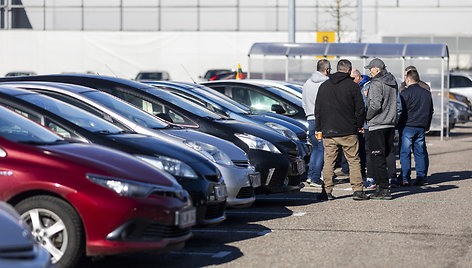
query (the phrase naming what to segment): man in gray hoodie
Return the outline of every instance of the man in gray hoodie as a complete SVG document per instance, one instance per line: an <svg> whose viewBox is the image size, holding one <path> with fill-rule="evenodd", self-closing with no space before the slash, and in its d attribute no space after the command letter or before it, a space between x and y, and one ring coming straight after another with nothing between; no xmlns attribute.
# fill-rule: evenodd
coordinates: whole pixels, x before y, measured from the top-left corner
<svg viewBox="0 0 472 268"><path fill-rule="evenodd" d="M373 173L376 185L376 192L369 197L373 199L384 199L388 200L392 198L389 189L389 177L387 171L387 163L386 159L389 154L394 148L394 142L395 126L398 120L397 115L397 106L398 86L395 77L387 71L384 63L381 59L375 58L364 68L369 69L372 78L369 91L367 97L367 107L366 118L369 129L369 137L370 141L369 148L373 169Z"/></svg>
<svg viewBox="0 0 472 268"><path fill-rule="evenodd" d="M307 117L310 141L313 146L313 149L310 157L308 174L307 175L307 182L312 186L322 186L323 182L321 178L321 173L324 162L324 149L322 141L317 139L315 136L315 118L314 114L316 97L318 92L319 87L324 81L328 80L328 75L331 69L330 63L327 59L322 59L317 62L317 71L313 72L311 76L304 85L302 91L302 104Z"/></svg>

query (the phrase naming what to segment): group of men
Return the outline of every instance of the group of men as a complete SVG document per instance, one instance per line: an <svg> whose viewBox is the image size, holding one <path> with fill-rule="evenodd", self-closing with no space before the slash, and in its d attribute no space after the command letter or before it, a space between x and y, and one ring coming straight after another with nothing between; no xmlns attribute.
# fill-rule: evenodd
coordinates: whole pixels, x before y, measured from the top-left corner
<svg viewBox="0 0 472 268"><path fill-rule="evenodd" d="M331 64L327 59L317 61L317 69L304 84L302 99L309 126L309 135L313 148L309 164L308 179L310 183L320 185L323 189L318 199L333 200L334 170L338 154L341 150L349 166L349 176L354 200L383 199L388 200L392 198L390 191L390 178L395 185L407 186L411 184L411 150L415 157L416 185L425 185L429 163L425 140L425 134L429 129L432 120L433 108L431 93L428 85L420 80L415 66L410 66L405 69L405 79L399 90L395 77L389 72L381 59L375 58L364 68L369 69L370 77L363 75L357 69L353 69L350 60L340 59L337 64L337 71L331 75ZM401 174L397 181L394 147L394 137L396 127L400 135L400 152ZM376 188L375 193L367 196L363 188Z"/></svg>

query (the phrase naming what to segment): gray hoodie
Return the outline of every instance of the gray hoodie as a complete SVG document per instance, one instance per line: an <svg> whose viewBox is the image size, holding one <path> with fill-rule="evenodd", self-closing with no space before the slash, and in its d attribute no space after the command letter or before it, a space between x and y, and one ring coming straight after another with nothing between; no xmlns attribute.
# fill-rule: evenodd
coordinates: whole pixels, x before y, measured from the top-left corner
<svg viewBox="0 0 472 268"><path fill-rule="evenodd" d="M397 108L398 86L395 77L390 73L383 69L379 74L372 78L367 97L367 111L366 116L367 124L369 127L369 131L377 130L378 129L394 127L397 122Z"/></svg>
<svg viewBox="0 0 472 268"><path fill-rule="evenodd" d="M315 71L311 76L305 83L302 90L302 102L303 108L307 117L307 120L314 120L315 118L314 114L316 97L320 86L323 82L329 79L329 77L324 75L318 71Z"/></svg>

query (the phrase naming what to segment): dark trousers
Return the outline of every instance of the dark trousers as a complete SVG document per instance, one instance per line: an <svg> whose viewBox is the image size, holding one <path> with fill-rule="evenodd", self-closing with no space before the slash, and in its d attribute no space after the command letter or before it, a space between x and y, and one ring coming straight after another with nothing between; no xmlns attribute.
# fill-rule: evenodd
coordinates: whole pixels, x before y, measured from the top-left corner
<svg viewBox="0 0 472 268"><path fill-rule="evenodd" d="M374 180L378 187L385 189L389 187L389 175L387 169L387 156L391 155L394 149L394 128L384 128L386 129L381 129L369 131L369 151L372 163Z"/></svg>

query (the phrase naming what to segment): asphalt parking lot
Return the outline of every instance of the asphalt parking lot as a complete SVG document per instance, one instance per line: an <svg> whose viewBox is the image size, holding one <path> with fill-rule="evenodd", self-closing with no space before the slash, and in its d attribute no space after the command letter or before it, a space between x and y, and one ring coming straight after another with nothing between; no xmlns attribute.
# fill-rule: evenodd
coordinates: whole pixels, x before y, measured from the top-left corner
<svg viewBox="0 0 472 268"><path fill-rule="evenodd" d="M191 267L214 266L247 267L448 267L472 267L472 123L458 125L452 132L450 138L442 142L438 136L427 136L430 159L430 175L427 186L392 189L393 200L387 201L352 201L352 192L348 183L338 183L333 194L337 199L333 201L316 201L315 197L320 188L306 187L298 194L260 196L253 207L246 209L234 209L227 212L228 219L220 225L195 229L193 237L183 250L161 255L142 253L106 257L84 261L80 267Z"/></svg>

